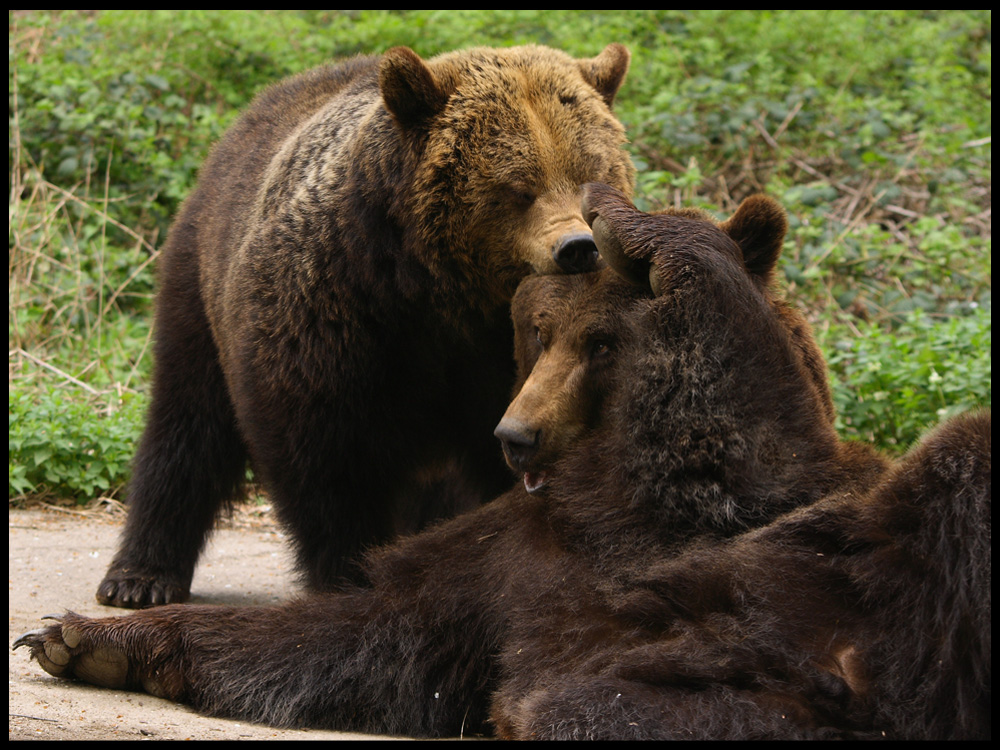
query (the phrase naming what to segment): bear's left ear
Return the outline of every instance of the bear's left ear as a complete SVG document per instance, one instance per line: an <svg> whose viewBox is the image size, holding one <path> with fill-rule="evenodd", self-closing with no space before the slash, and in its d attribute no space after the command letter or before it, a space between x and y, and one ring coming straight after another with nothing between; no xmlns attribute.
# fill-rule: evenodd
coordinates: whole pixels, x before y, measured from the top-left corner
<svg viewBox="0 0 1000 750"><path fill-rule="evenodd" d="M720 224L720 228L738 244L742 251L744 263L748 271L758 277L766 284L771 284L773 271L781 251L788 224L785 211L777 201L765 195L757 194L747 198L741 203L736 212L730 219Z"/></svg>
<svg viewBox="0 0 1000 750"><path fill-rule="evenodd" d="M610 108L628 70L630 62L630 53L624 45L614 43L607 46L597 57L578 61L583 76L597 91Z"/></svg>
<svg viewBox="0 0 1000 750"><path fill-rule="evenodd" d="M646 215L638 211L626 196L611 186L599 183L584 184L581 208L584 219L592 228L593 238L602 259L620 276L634 285L649 289L654 278L648 257L635 257L627 253L619 233L619 229L627 232L645 219Z"/></svg>
<svg viewBox="0 0 1000 750"><path fill-rule="evenodd" d="M394 47L384 53L379 65L379 85L385 106L402 128L418 127L443 109L447 102L448 94L439 87L427 65L417 54L407 47Z"/></svg>

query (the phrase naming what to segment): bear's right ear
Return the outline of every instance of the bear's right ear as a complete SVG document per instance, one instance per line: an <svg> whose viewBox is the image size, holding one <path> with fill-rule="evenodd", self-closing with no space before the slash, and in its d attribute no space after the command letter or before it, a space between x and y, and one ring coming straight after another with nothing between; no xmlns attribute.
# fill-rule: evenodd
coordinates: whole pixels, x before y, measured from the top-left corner
<svg viewBox="0 0 1000 750"><path fill-rule="evenodd" d="M407 47L394 47L384 52L379 67L379 85L386 108L402 128L419 127L444 108L449 95L439 87L427 65L417 54Z"/></svg>
<svg viewBox="0 0 1000 750"><path fill-rule="evenodd" d="M597 91L610 108L628 70L630 62L630 53L624 45L614 43L608 45L597 57L584 60L577 60L584 77Z"/></svg>

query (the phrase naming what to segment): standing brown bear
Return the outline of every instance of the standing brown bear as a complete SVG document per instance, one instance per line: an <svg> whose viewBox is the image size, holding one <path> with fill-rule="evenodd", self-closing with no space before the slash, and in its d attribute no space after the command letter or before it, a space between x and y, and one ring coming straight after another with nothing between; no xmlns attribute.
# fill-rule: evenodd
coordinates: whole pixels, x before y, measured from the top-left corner
<svg viewBox="0 0 1000 750"><path fill-rule="evenodd" d="M786 225L781 207L762 197L750 198L722 225L694 213L642 215L617 191L595 186L587 195L600 253L642 287L623 281L612 273L527 277L512 301L521 388L497 429L525 482L494 501L366 555L366 584L268 607L165 606L114 618L90 619L69 613L15 641L53 675L185 701L206 713L274 724L437 736L489 730L510 738L686 739L841 737L906 739L989 738L991 717L991 429L989 412L950 421L894 466L870 449L841 443L834 432L824 365L805 322L770 286Z"/></svg>
<svg viewBox="0 0 1000 750"><path fill-rule="evenodd" d="M159 269L152 403L129 490L130 511L121 546L96 594L102 603L133 608L186 600L198 556L214 521L244 479L248 457L295 544L299 567L312 590L326 590L343 576L356 574L351 561L362 548L492 496L509 486L510 478L491 433L512 389L513 371L508 305L519 280L527 274L592 270L597 251L580 210L581 184L598 179L630 192L634 174L622 128L609 109L630 64L626 48L612 44L595 58L578 60L544 46L464 50L424 61L407 47L310 71L263 92L215 149L169 235Z"/></svg>

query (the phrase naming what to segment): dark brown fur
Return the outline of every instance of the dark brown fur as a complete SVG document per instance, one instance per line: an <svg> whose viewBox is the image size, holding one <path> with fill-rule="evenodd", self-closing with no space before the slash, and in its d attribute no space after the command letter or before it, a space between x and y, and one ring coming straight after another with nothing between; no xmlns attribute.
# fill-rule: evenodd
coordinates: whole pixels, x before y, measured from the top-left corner
<svg viewBox="0 0 1000 750"><path fill-rule="evenodd" d="M424 61L404 47L307 72L263 92L215 149L170 233L159 268L152 402L129 490L130 511L122 545L96 595L105 604L134 607L187 599L195 563L213 522L244 480L248 457L289 532L305 582L314 590L330 590L343 575L359 575L352 560L366 547L493 497L511 484L491 433L511 392L514 374L507 306L519 280L528 273L592 270L597 252L580 211L581 184L599 178L629 191L634 171L622 145L625 132L608 109L628 68L629 54L621 45L611 45L598 57L581 61L545 47L465 50Z"/></svg>
<svg viewBox="0 0 1000 750"><path fill-rule="evenodd" d="M49 673L181 699L208 713L287 726L315 726L428 736L495 730L501 737L574 739L989 738L991 731L991 423L989 412L957 418L935 431L898 463L836 440L820 363L805 323L779 300L768 283L784 230L776 205L756 199L723 225L690 215L643 216L613 190L594 186L587 195L598 243L614 267L628 261L656 278L657 295L605 272L595 276L531 278L522 283L512 306L524 382L551 356L583 367L566 420L545 421L550 429L582 424L573 445L544 460L545 491L516 488L494 502L370 553L365 563L368 585L267 608L169 606L121 618L89 619L73 614L19 639ZM517 466L529 473L541 468L529 457ZM611 356L593 358L599 341Z"/></svg>

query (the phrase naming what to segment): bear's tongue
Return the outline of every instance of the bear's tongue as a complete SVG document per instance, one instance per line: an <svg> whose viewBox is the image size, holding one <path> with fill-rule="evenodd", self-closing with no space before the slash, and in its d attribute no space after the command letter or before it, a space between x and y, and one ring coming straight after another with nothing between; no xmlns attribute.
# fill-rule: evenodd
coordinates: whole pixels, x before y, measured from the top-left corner
<svg viewBox="0 0 1000 750"><path fill-rule="evenodd" d="M547 474L544 472L526 472L524 475L524 484L526 491L530 494L537 492L543 488L547 481Z"/></svg>

